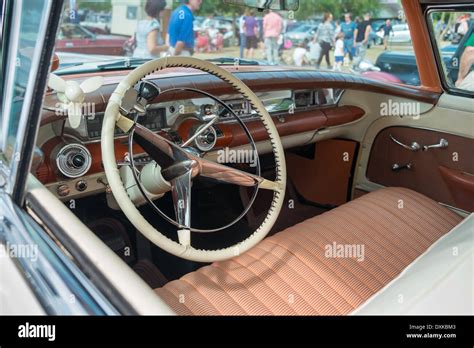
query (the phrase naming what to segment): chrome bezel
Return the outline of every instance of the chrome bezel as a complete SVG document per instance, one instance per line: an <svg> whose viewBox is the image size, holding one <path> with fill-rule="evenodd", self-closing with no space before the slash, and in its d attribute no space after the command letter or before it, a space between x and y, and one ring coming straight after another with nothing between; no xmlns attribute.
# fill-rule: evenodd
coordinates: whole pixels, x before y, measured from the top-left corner
<svg viewBox="0 0 474 348"><path fill-rule="evenodd" d="M59 150L56 156L56 165L59 172L64 176L70 178L78 178L84 176L89 170L92 164L92 157L88 149L84 146L80 144L72 143L64 146ZM72 169L67 163L68 159L70 156L70 152L74 149L79 150L75 154L82 153L86 161L84 166L78 169L74 168L72 172L71 169Z"/></svg>

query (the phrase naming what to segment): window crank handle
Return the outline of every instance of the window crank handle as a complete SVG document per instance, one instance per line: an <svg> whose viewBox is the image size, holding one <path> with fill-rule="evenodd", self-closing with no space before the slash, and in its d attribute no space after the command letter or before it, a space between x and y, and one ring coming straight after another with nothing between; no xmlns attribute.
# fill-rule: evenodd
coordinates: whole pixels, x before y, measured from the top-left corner
<svg viewBox="0 0 474 348"><path fill-rule="evenodd" d="M431 145L427 145L423 146L423 151L428 151L430 149L435 148L439 148L444 149L442 148L447 148L449 144L447 140L443 138L442 138L438 144Z"/></svg>

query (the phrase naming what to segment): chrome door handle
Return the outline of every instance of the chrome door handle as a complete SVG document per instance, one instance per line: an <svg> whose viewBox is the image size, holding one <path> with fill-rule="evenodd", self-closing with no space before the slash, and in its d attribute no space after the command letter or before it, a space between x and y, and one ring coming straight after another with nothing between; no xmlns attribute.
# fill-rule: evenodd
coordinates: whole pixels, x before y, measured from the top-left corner
<svg viewBox="0 0 474 348"><path fill-rule="evenodd" d="M415 152L421 149L421 146L416 142L411 142L413 143L409 146L404 144L395 138L390 134L389 135L390 139L397 144L406 149Z"/></svg>
<svg viewBox="0 0 474 348"><path fill-rule="evenodd" d="M442 138L438 144L423 146L423 151L426 151L432 148L447 148L449 144L447 140L443 138Z"/></svg>

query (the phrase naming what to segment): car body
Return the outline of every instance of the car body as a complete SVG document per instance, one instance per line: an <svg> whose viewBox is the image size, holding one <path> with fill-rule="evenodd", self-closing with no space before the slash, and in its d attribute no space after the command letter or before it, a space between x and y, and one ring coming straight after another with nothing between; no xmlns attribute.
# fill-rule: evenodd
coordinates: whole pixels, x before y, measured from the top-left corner
<svg viewBox="0 0 474 348"><path fill-rule="evenodd" d="M414 52L410 51L387 51L379 55L377 59L376 64L383 72L391 74L397 77L405 84L417 86L420 82L418 69ZM459 68L452 64L454 58L459 56L459 51L460 45L452 45L447 45L440 50L441 56L445 64L450 67L450 73L455 82Z"/></svg>
<svg viewBox="0 0 474 348"><path fill-rule="evenodd" d="M379 56L376 62L376 66L377 66L384 72L389 73L393 75L398 77L403 83L414 86L419 85L420 81L414 53L409 51L386 51Z"/></svg>
<svg viewBox="0 0 474 348"><path fill-rule="evenodd" d="M407 24L406 23L404 24L399 24L393 25L393 31L391 35L389 36L388 41L389 44L406 44L410 42L411 40L410 32Z"/></svg>
<svg viewBox="0 0 474 348"><path fill-rule="evenodd" d="M111 14L99 13L93 13L89 12L85 17L84 21L80 21L80 25L84 27L90 31L96 34L101 34L105 35L110 34L111 24L112 26L111 19Z"/></svg>
<svg viewBox="0 0 474 348"><path fill-rule="evenodd" d="M59 70L65 69L69 67L76 66L80 60L80 62L85 65L92 63L98 65L110 61L111 59L115 59L119 60L122 59L122 56L98 55L85 54L81 53L67 52L63 52L59 51L56 53L60 63L58 67Z"/></svg>
<svg viewBox="0 0 474 348"><path fill-rule="evenodd" d="M119 55L123 54L123 47L128 38L128 37L116 35L96 35L80 25L70 24L65 24L60 29L60 34L58 35L57 46L56 50L59 52L65 52L86 53L102 55Z"/></svg>
<svg viewBox="0 0 474 348"><path fill-rule="evenodd" d="M62 52L61 15L65 10L60 0L24 2L7 0L14 13L36 14L20 22L1 17L6 40L2 40L2 54L8 62L2 82L0 156L0 261L1 273L0 310L2 315L257 315L332 316L331 325L342 315L377 315L422 315L432 315L473 315L472 275L474 207L474 165L472 161L474 108L474 88L455 86L455 62L469 52L463 42L444 58L438 53L439 43L430 33L431 23L424 14L434 10L449 14L453 2L401 0L413 35L413 52L384 52L377 62L385 79L334 71L323 71L308 67L273 65L230 57L219 57L213 62L188 56L167 56L161 59L133 59L90 55L98 40L90 42L80 53ZM18 324L4 327L18 339ZM116 341L124 341L124 335L113 326ZM196 337L184 334L178 339L195 343ZM157 341L157 330L150 330L145 336ZM304 26L303 34L312 35L315 26Z"/></svg>

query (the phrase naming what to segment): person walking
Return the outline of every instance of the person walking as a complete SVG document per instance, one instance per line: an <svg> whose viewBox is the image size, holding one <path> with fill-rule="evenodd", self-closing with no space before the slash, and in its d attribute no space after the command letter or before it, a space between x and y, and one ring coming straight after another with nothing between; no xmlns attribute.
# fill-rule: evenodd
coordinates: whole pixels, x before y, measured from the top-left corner
<svg viewBox="0 0 474 348"><path fill-rule="evenodd" d="M318 70L322 61L323 57L325 57L328 69L332 69L330 58L330 51L332 46L334 35L334 29L332 25L333 16L330 12L326 12L324 15L323 23L319 25L318 29L314 37L313 41L319 43L321 47L321 53L316 65L316 67Z"/></svg>
<svg viewBox="0 0 474 348"><path fill-rule="evenodd" d="M254 50L257 49L258 41L258 23L254 15L254 11L250 9L248 17L246 15L244 26L245 30L246 42L245 58L252 59L254 54Z"/></svg>
<svg viewBox="0 0 474 348"><path fill-rule="evenodd" d="M283 26L283 20L281 16L277 13L271 10L270 10L268 14L264 16L263 20L263 24L264 42L266 53L266 58L270 64L278 64L279 60L279 46L278 41L282 32Z"/></svg>
<svg viewBox="0 0 474 348"><path fill-rule="evenodd" d="M356 49L356 58L354 61L354 69L357 70L359 69L359 64L364 60L366 53L368 45L369 37L371 30L370 18L370 14L366 13L364 16L364 20L360 22L357 26L356 30L354 32L354 45Z"/></svg>
<svg viewBox="0 0 474 348"><path fill-rule="evenodd" d="M239 18L238 27L239 27L240 43L240 58L244 58L244 53L246 46L245 24L245 19L247 14L248 16L248 11L244 11L246 12Z"/></svg>
<svg viewBox="0 0 474 348"><path fill-rule="evenodd" d="M194 53L195 37L193 26L194 18L193 12L198 11L203 0L181 0L181 5L173 11L169 23L169 34L170 54L176 56L190 56Z"/></svg>
<svg viewBox="0 0 474 348"><path fill-rule="evenodd" d="M166 6L166 0L147 0L145 7L145 11L147 15L146 19L138 21L135 37L136 46L133 52L133 57L140 58L149 58L151 59L156 58L167 51L169 47L165 45L161 33L161 26L159 20L159 14Z"/></svg>
<svg viewBox="0 0 474 348"><path fill-rule="evenodd" d="M384 50L387 50L388 48L388 41L389 37L393 32L393 28L390 19L387 19L385 23L385 25L383 29L384 33L383 40L384 46Z"/></svg>
<svg viewBox="0 0 474 348"><path fill-rule="evenodd" d="M351 14L347 13L346 13L344 17L344 21L341 25L341 31L344 35L344 47L345 55L349 57L350 64L352 64L354 57L354 33L357 27L356 23L351 19Z"/></svg>

